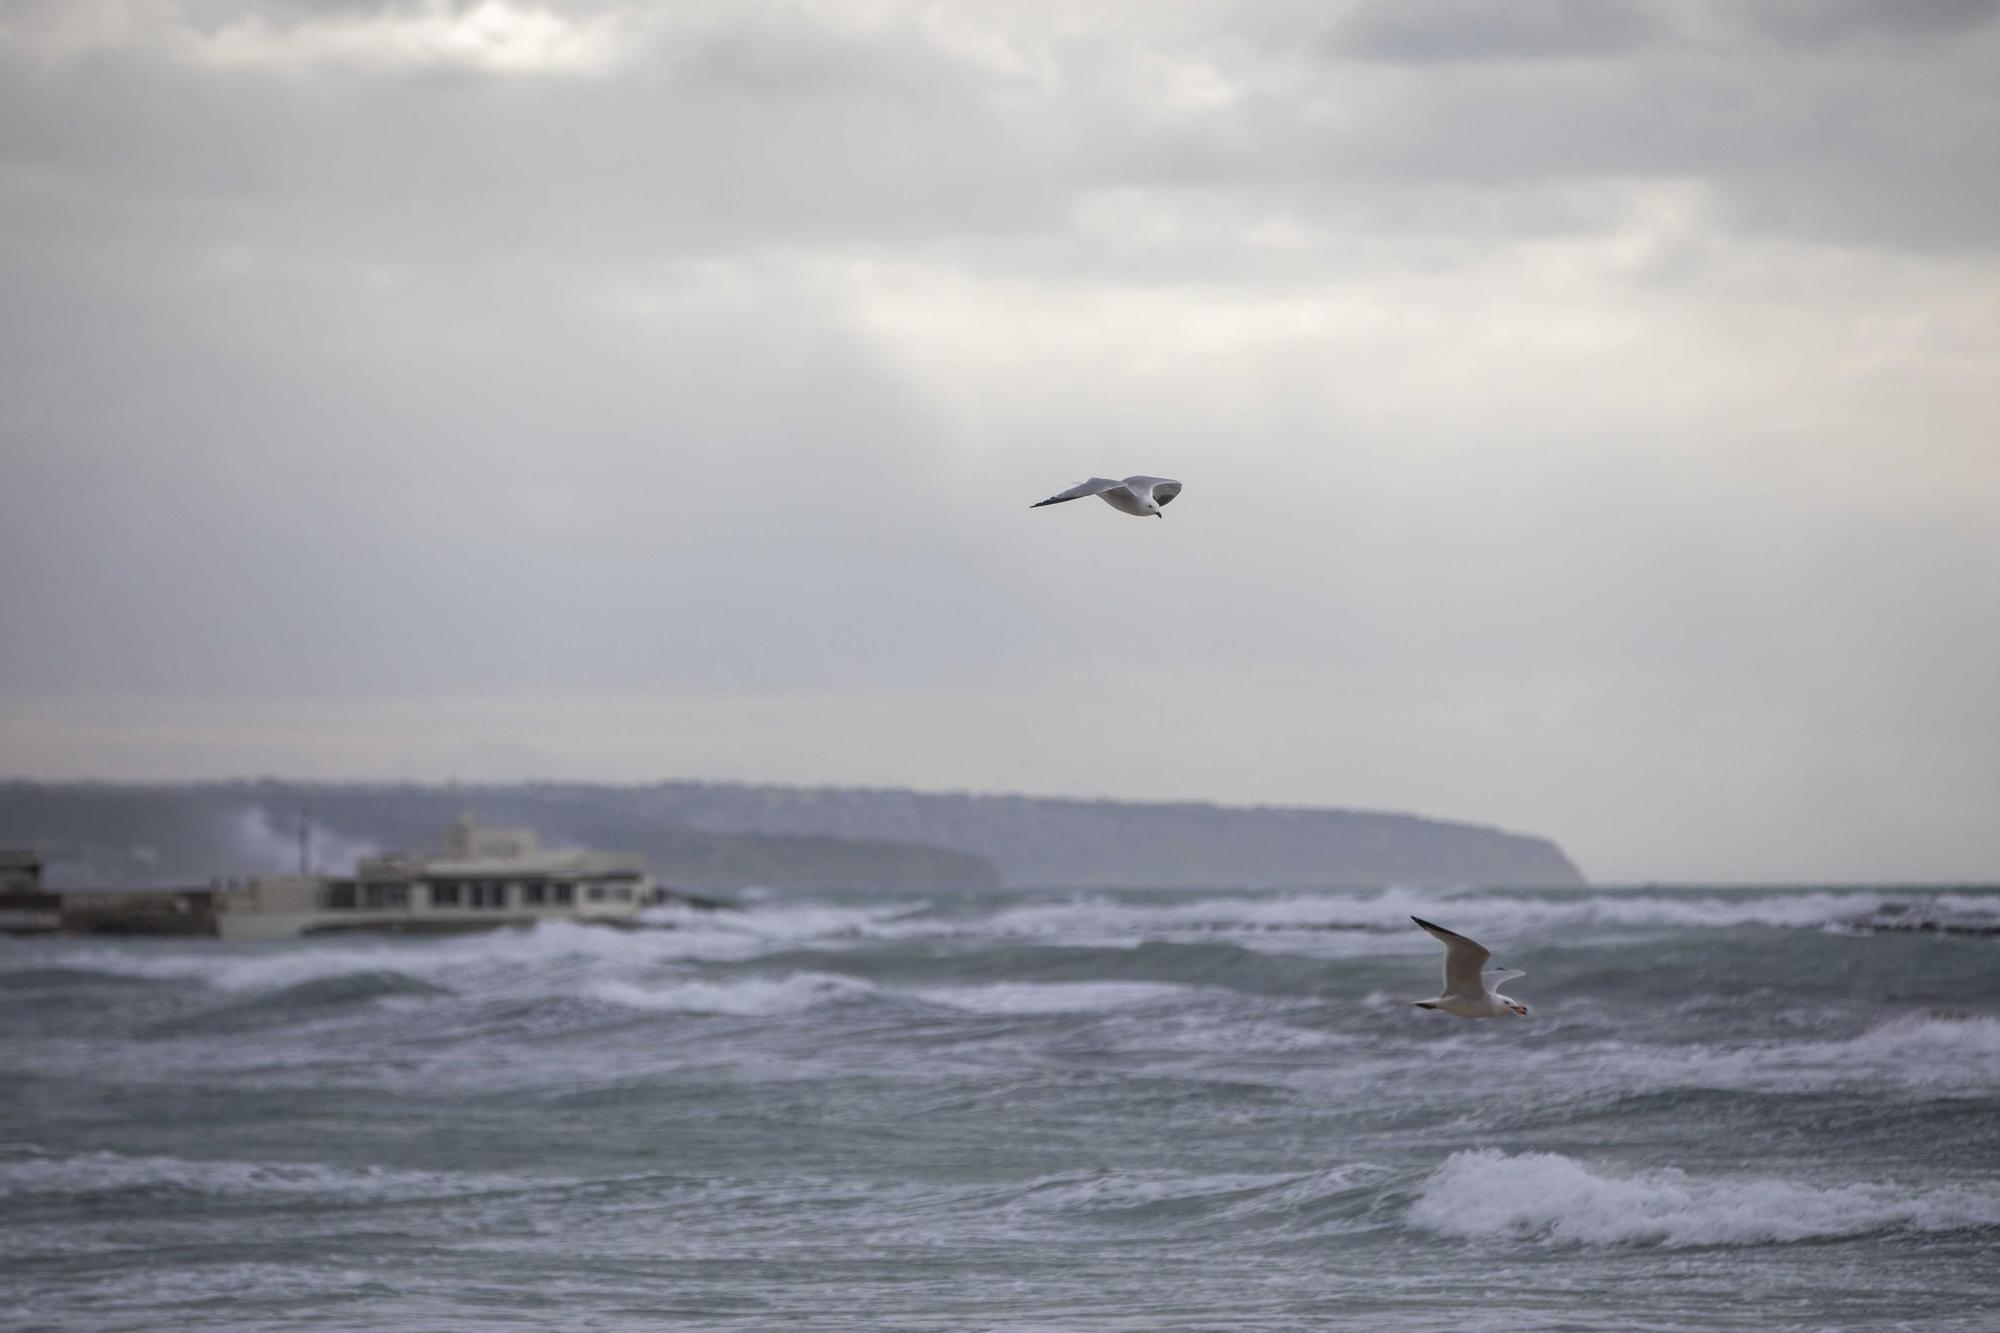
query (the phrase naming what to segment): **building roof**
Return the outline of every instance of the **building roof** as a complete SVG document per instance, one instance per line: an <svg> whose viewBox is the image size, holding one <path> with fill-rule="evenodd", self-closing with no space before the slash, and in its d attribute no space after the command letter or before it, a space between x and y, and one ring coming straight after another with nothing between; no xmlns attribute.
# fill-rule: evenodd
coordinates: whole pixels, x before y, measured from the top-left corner
<svg viewBox="0 0 2000 1333"><path fill-rule="evenodd" d="M645 860L640 854L571 849L545 849L538 847L533 830L479 827L462 817L447 830L447 849L441 853L396 852L358 859L354 874L361 880L410 880L424 878L482 879L645 877Z"/></svg>
<svg viewBox="0 0 2000 1333"><path fill-rule="evenodd" d="M580 851L563 853L547 853L515 858L460 858L433 856L411 858L398 866L423 877L480 878L500 879L539 876L571 876L578 877L645 874L644 858L634 855Z"/></svg>

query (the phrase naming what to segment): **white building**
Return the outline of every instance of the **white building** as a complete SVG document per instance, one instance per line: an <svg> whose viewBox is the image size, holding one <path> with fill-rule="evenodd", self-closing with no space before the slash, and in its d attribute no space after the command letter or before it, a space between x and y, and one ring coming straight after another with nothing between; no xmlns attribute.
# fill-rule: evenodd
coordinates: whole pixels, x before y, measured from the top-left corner
<svg viewBox="0 0 2000 1333"><path fill-rule="evenodd" d="M445 851L435 854L395 853L360 859L351 878L308 876L261 879L217 892L216 932L226 939L276 938L340 931L445 932L556 920L611 923L628 922L654 899L654 886L640 855L575 850L542 851L532 829L482 828L463 817L447 830Z"/></svg>

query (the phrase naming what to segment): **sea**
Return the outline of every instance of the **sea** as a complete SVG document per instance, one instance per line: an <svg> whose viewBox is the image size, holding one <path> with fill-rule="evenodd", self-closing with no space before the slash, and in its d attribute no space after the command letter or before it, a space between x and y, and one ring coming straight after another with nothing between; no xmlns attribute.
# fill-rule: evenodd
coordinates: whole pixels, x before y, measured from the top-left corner
<svg viewBox="0 0 2000 1333"><path fill-rule="evenodd" d="M2000 890L1650 887L1533 891L748 893L739 912L658 908L637 931L561 924L459 937L336 936L274 943L49 937L0 940L0 1323L10 1329L1507 1329L2000 1329ZM1484 941L1528 1016L1472 1022L1410 1006L1438 990L1441 954L1413 913Z"/></svg>

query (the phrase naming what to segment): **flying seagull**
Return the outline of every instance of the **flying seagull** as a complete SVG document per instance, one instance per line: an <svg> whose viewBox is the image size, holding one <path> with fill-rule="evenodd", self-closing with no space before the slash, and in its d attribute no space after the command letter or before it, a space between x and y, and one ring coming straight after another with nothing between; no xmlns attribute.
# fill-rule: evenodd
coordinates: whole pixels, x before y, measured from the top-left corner
<svg viewBox="0 0 2000 1333"><path fill-rule="evenodd" d="M1117 480L1094 477L1029 507L1041 507L1095 495L1123 513L1138 516L1163 516L1160 511L1180 493L1183 485L1178 481L1157 477L1136 475Z"/></svg>
<svg viewBox="0 0 2000 1333"><path fill-rule="evenodd" d="M1490 951L1473 940L1413 916L1414 923L1445 945L1444 990L1436 999L1412 1001L1417 1007L1442 1011L1466 1018L1498 1017L1508 1014L1524 1016L1529 1012L1527 1007L1492 989L1492 985L1526 973L1507 969L1481 971L1491 956Z"/></svg>

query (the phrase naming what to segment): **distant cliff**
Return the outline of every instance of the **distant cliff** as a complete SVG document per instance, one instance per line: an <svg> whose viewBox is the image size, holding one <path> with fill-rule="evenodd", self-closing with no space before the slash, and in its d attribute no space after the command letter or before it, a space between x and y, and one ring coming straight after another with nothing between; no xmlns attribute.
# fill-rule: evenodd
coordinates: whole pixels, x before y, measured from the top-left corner
<svg viewBox="0 0 2000 1333"><path fill-rule="evenodd" d="M50 883L186 883L293 867L300 811L308 811L314 864L342 871L363 851L432 848L446 823L464 811L487 823L532 825L550 843L642 852L661 881L689 889L874 887L940 889L989 886L1284 887L1494 884L1573 886L1583 877L1559 848L1546 839L1409 815L1346 810L1092 801L880 790L671 783L636 787L559 784L461 786L325 785L268 781L170 786L0 783L0 844L36 844L48 859Z"/></svg>
<svg viewBox="0 0 2000 1333"><path fill-rule="evenodd" d="M632 792L635 798L652 800L661 815L691 827L723 831L753 829L845 837L911 838L987 857L1008 884L1024 886L1280 887L1582 884L1584 877L1557 845L1547 839L1404 814L1331 809L1122 802L914 792L673 783Z"/></svg>

